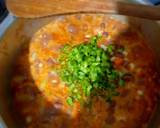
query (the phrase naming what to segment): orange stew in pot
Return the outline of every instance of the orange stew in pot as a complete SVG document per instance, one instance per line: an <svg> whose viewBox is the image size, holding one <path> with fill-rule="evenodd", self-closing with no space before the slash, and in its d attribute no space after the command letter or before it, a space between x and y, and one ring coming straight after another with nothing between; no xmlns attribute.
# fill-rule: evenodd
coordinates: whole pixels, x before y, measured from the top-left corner
<svg viewBox="0 0 160 128"><path fill-rule="evenodd" d="M33 37L30 43L26 43L22 49L15 64L11 85L13 94L13 105L17 114L17 116L23 123L25 128L145 128L147 125L151 117L156 106L158 90L159 88L159 75L156 69L156 64L154 55L152 51L148 46L145 39L138 29L133 28L116 20L104 15L94 15L78 14L76 15L62 16L40 29Z"/></svg>

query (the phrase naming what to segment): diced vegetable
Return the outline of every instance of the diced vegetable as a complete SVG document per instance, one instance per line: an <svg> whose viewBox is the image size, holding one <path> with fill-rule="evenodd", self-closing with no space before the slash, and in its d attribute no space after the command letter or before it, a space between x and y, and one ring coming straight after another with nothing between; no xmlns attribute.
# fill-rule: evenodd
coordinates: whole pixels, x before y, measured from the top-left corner
<svg viewBox="0 0 160 128"><path fill-rule="evenodd" d="M97 36L93 36L88 43L83 43L79 45L73 46L68 46L64 47L60 56L59 61L61 65L59 69L58 68L58 72L62 80L68 85L70 92L70 97L68 97L67 102L67 103L71 105L76 100L82 100L87 98L88 97L92 96L93 89L94 90L101 90L106 91L106 95L101 96L107 99L112 99L112 96L116 96L118 93L115 89L119 86L123 86L125 83L125 81L121 79L121 76L119 72L115 70L111 61L111 59L116 49L115 49L114 45L111 44L106 47L106 49L102 48L99 48L97 45L98 41L101 40L102 35L98 34ZM120 64L119 61L118 64ZM107 93L108 90L109 93Z"/></svg>
<svg viewBox="0 0 160 128"><path fill-rule="evenodd" d="M68 97L67 99L67 103L70 105L74 104L73 103L73 101L71 97Z"/></svg>

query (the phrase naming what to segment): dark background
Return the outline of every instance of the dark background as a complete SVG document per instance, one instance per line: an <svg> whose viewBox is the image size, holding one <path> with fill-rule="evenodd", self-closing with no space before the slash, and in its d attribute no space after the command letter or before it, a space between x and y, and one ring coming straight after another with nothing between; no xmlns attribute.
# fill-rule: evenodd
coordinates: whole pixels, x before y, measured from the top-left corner
<svg viewBox="0 0 160 128"><path fill-rule="evenodd" d="M0 0L0 22L4 19L8 12L6 9L4 2L4 0Z"/></svg>
<svg viewBox="0 0 160 128"><path fill-rule="evenodd" d="M160 4L160 0L149 0L154 4L156 5Z"/></svg>

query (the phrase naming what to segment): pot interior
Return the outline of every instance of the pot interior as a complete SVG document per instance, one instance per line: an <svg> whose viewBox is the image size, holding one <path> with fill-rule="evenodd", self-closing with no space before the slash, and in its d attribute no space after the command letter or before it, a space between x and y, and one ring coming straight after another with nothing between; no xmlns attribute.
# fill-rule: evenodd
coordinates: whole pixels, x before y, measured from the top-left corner
<svg viewBox="0 0 160 128"><path fill-rule="evenodd" d="M57 16L45 18L37 19L16 19L12 25L7 29L3 36L0 40L0 113L5 122L8 127L9 128L18 128L22 126L21 122L17 120L16 119L16 113L14 112L14 108L12 108L10 85L10 81L13 67L15 60L20 50L22 45L25 43L30 42L32 36L38 29L52 21L58 18L59 19L63 18L64 16L60 15L62 16ZM160 23L147 20L130 17L115 15L106 15L110 17L115 18L128 25L128 27L134 27L140 30L146 38L147 42L154 51L157 58L157 65L159 69L160 67L160 66L158 66L160 62ZM157 128L158 126L158 122L160 119L159 114L155 114L150 124L152 128ZM160 106L156 111L156 113L160 113Z"/></svg>

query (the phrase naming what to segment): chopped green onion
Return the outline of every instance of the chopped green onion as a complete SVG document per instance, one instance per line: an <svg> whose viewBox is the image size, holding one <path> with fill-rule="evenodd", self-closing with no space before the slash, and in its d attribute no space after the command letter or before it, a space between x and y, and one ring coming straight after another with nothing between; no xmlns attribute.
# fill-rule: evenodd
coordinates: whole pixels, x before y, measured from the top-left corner
<svg viewBox="0 0 160 128"><path fill-rule="evenodd" d="M62 80L66 83L69 88L70 93L70 97L67 98L67 104L72 105L75 100L80 101L87 98L88 97L93 96L93 92L96 92L93 90L102 90L107 92L102 97L106 98L111 100L113 96L117 96L116 85L122 86L126 83L122 80L121 75L123 73L120 73L114 69L114 68L111 61L111 57L116 49L115 49L114 45L111 44L107 46L105 50L103 48L99 48L97 44L100 39L101 41L102 35L100 34L96 35L98 36L93 36L88 43L78 45L74 46L70 46L68 45L63 48L59 59L60 65L60 69L59 67L58 72ZM99 92L101 91L97 91L97 93ZM100 95L102 94L98 94L96 95Z"/></svg>
<svg viewBox="0 0 160 128"><path fill-rule="evenodd" d="M69 105L73 105L73 101L71 97L68 97L67 100L66 100Z"/></svg>
<svg viewBox="0 0 160 128"><path fill-rule="evenodd" d="M122 79L119 80L119 85L122 86L126 85L125 84L125 81Z"/></svg>

